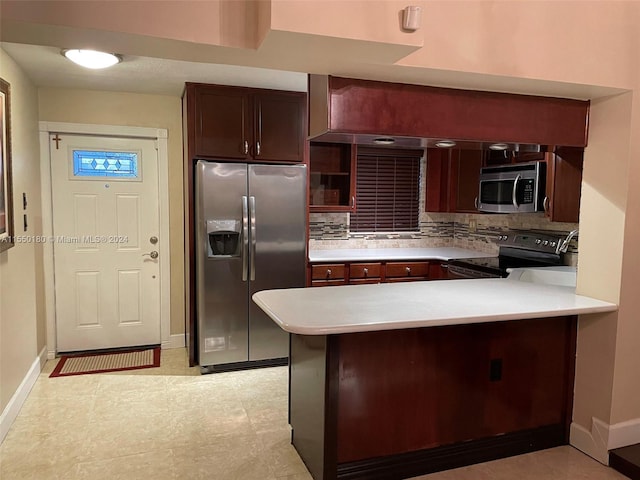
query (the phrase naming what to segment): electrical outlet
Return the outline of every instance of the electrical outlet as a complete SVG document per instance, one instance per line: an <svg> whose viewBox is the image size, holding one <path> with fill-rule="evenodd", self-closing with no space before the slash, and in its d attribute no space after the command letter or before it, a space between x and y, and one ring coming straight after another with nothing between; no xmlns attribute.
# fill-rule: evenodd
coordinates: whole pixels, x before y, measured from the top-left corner
<svg viewBox="0 0 640 480"><path fill-rule="evenodd" d="M476 232L477 228L477 220L475 219L470 219L469 222L469 232L472 233Z"/></svg>

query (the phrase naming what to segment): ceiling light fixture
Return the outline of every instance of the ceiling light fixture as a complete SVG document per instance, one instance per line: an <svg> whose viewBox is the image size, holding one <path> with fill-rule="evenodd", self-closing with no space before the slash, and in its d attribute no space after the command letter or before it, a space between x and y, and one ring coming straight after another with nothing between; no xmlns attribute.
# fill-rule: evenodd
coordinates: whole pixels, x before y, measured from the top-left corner
<svg viewBox="0 0 640 480"><path fill-rule="evenodd" d="M121 62L122 60L122 56L115 54L92 50L70 49L62 50L61 54L78 65L91 69L101 69L109 67Z"/></svg>
<svg viewBox="0 0 640 480"><path fill-rule="evenodd" d="M381 137L373 139L373 143L380 145L390 145L394 143L395 143L395 139L390 137Z"/></svg>
<svg viewBox="0 0 640 480"><path fill-rule="evenodd" d="M436 147L443 148L450 148L455 146L456 144L457 143L451 140L440 140L442 141L437 141L435 144Z"/></svg>
<svg viewBox="0 0 640 480"><path fill-rule="evenodd" d="M501 151L506 150L509 148L508 144L502 143L496 143L489 146L489 149L494 150Z"/></svg>

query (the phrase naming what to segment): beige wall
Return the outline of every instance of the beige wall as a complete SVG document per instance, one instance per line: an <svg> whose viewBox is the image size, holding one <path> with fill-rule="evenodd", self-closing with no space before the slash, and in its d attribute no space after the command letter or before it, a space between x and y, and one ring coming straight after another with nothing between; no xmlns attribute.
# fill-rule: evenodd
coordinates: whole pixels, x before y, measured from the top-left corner
<svg viewBox="0 0 640 480"><path fill-rule="evenodd" d="M38 93L39 103L39 120L46 121L116 125L162 128L168 130L170 243L171 295L171 334L184 333L184 272L183 253L184 249L183 228L182 139L182 122L181 101L179 97L65 89L40 88Z"/></svg>
<svg viewBox="0 0 640 480"><path fill-rule="evenodd" d="M611 423L617 423L640 417L640 378L638 374L638 365L640 365L640 323L637 318L640 311L640 298L638 294L638 284L640 280L640 256L637 249L640 243L640 87L635 93L631 102L633 115L630 127L631 137L629 157L630 163L627 180L629 186L627 200L627 211L624 234L624 247L619 318L617 333Z"/></svg>
<svg viewBox="0 0 640 480"><path fill-rule="evenodd" d="M0 412L2 412L33 364L44 345L45 332L44 301L42 286L42 247L33 243L21 243L0 254ZM41 224L38 125L37 91L18 66L0 48L0 76L10 83L11 95L13 183L14 224L16 235L41 235ZM29 231L22 232L22 192L28 195Z"/></svg>
<svg viewBox="0 0 640 480"><path fill-rule="evenodd" d="M132 35L174 39L179 41L249 48L255 47L255 37L257 17L256 0L136 0L124 2L71 0L62 2L53 2L49 0L25 2L21 0L3 0L2 10L4 15L18 21L27 20L42 24L62 26L76 26L92 31L91 35L96 36L96 30L110 30ZM58 46L69 48L68 44Z"/></svg>
<svg viewBox="0 0 640 480"><path fill-rule="evenodd" d="M418 46L422 45L422 32L418 31L413 32L401 30L402 10L409 5L423 6L427 3L421 0L409 2L405 0L352 0L339 2L286 0L272 0L271 4L270 29L332 37L371 41L382 43L413 45Z"/></svg>
<svg viewBox="0 0 640 480"><path fill-rule="evenodd" d="M598 86L606 85L627 88L634 86L638 73L638 45L634 43L640 18L640 4L636 2L617 1L559 2L554 0L538 1L488 1L466 0L460 1L435 0L426 2L423 20L424 47L398 63L461 72L472 72L516 78L540 79ZM502 80L495 77L495 83L499 84Z"/></svg>

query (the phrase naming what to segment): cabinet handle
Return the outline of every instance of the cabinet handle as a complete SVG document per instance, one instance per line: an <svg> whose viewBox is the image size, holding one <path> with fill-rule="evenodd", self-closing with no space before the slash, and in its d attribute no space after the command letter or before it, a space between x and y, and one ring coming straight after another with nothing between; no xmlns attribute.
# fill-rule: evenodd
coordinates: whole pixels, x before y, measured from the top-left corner
<svg viewBox="0 0 640 480"><path fill-rule="evenodd" d="M331 269L327 269L326 274L326 278L329 279L330 279L331 275L332 275L332 271Z"/></svg>
<svg viewBox="0 0 640 480"><path fill-rule="evenodd" d="M476 209L478 209L478 197L475 197L474 204Z"/></svg>
<svg viewBox="0 0 640 480"><path fill-rule="evenodd" d="M363 270L364 277L367 278L368 274L368 268L365 267Z"/></svg>
<svg viewBox="0 0 640 480"><path fill-rule="evenodd" d="M549 209L549 201L548 196L545 196L543 202L543 209L545 213L548 213Z"/></svg>
<svg viewBox="0 0 640 480"><path fill-rule="evenodd" d="M260 156L261 154L261 146L259 141L257 141L256 144L256 156Z"/></svg>
<svg viewBox="0 0 640 480"><path fill-rule="evenodd" d="M352 209L355 209L356 204L356 200L354 195L353 197L352 195L351 204Z"/></svg>
<svg viewBox="0 0 640 480"><path fill-rule="evenodd" d="M406 267L405 270L407 274L407 276L410 276L411 274L411 269L410 267Z"/></svg>
<svg viewBox="0 0 640 480"><path fill-rule="evenodd" d="M249 146L248 141L245 140L243 146L243 152L246 156L249 152Z"/></svg>

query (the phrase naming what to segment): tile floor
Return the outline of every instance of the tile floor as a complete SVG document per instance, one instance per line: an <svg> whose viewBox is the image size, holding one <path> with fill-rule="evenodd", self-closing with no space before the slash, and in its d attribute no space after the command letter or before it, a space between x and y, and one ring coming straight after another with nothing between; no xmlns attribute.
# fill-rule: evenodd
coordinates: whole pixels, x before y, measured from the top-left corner
<svg viewBox="0 0 640 480"><path fill-rule="evenodd" d="M71 480L206 479L213 480L312 480L306 468L289 442L290 432L287 422L287 368L283 367L200 376L198 368L188 368L185 349L162 351L161 367L127 372L58 378L47 377L57 362L48 362L0 449L0 480ZM605 467L569 446L419 477L423 480L530 480L622 480L626 478Z"/></svg>

